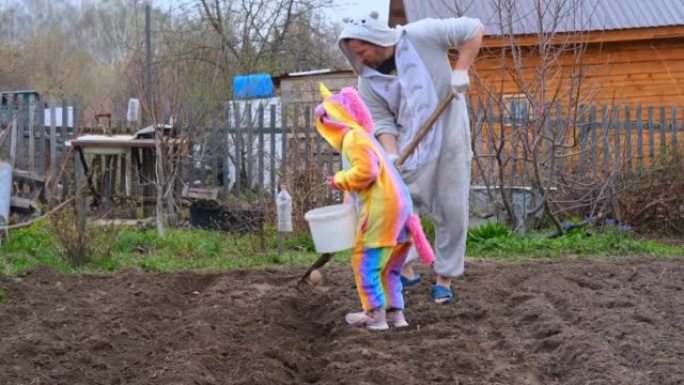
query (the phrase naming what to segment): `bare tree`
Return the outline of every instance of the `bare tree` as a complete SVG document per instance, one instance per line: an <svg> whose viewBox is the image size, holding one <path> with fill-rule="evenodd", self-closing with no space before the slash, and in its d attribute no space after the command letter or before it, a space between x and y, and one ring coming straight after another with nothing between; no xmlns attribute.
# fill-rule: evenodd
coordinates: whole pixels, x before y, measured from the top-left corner
<svg viewBox="0 0 684 385"><path fill-rule="evenodd" d="M475 162L481 182L486 185L492 201L503 211L510 225L523 232L541 215L550 219L559 234L563 232L560 214L567 207L554 200L561 195L557 191L564 188L577 188L579 182L569 171L578 155L582 113L581 106L590 101L595 91L585 80L587 70L584 59L588 44L583 32L588 15L583 14L587 8L584 0L536 0L520 3L513 0L491 0L487 3L497 19L488 21L500 29L499 46L485 50L483 59L498 63L498 71L479 71L477 75L479 84L474 140ZM532 202L520 202L520 192ZM467 14L467 6L457 11Z"/></svg>

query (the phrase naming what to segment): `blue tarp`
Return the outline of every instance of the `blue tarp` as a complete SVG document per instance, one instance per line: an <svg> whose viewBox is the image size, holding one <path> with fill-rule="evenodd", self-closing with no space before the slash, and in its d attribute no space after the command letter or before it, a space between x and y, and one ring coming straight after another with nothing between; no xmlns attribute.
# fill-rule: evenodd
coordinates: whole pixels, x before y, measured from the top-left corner
<svg viewBox="0 0 684 385"><path fill-rule="evenodd" d="M248 75L235 76L233 80L233 97L236 99L273 97L274 93L274 88L273 83L269 74L252 74Z"/></svg>

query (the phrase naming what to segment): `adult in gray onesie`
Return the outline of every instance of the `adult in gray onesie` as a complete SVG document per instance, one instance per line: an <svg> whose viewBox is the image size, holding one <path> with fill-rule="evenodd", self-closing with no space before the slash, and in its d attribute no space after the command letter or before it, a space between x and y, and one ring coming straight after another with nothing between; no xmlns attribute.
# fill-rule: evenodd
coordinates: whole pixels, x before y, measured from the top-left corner
<svg viewBox="0 0 684 385"><path fill-rule="evenodd" d="M402 165L402 177L409 186L415 205L430 213L434 221L436 236L435 242L436 258L433 267L437 280L432 288L432 296L436 303L449 303L454 297L450 281L463 274L468 215L468 199L472 155L469 124L465 99L461 93L469 86L468 70L480 50L484 27L478 19L464 17L445 19L425 19L396 28L390 28L378 19L378 14L374 12L367 17L347 19L337 42L359 78L358 89L375 122L375 134L391 158L397 159L442 99L451 91L455 93L455 98L413 153ZM417 253L412 252L402 270L402 281L406 287L416 283L421 279L410 266ZM448 58L448 49L457 48L458 58L453 69Z"/></svg>

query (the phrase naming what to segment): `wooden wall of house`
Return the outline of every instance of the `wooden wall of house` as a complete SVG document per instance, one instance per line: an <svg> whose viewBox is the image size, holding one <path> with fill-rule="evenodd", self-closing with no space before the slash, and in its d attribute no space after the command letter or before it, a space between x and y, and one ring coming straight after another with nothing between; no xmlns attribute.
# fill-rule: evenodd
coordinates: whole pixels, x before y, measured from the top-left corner
<svg viewBox="0 0 684 385"><path fill-rule="evenodd" d="M679 106L684 105L684 39L680 38L633 41L599 42L590 44L582 56L578 68L574 62L575 56L571 50L560 56L559 64L551 67L547 72L547 90L554 91L559 84L560 95L566 95L572 87L572 75L577 79L580 66L583 80L581 88L581 99L583 103L627 105ZM475 68L476 78L480 83L476 92L483 94L492 93L498 95L516 94L521 92L520 83L533 90L538 87L540 77L539 68L541 60L532 48L522 47L524 54L520 71L517 71L510 54L503 54L502 48L489 48L485 47L477 60Z"/></svg>
<svg viewBox="0 0 684 385"><path fill-rule="evenodd" d="M304 76L296 76L284 78L280 81L280 86L279 93L283 106L295 104L318 104L321 100L319 89L319 83L322 82L333 92L337 92L344 87L351 86L356 87L357 82L357 78L353 71L336 71L328 73L315 74Z"/></svg>

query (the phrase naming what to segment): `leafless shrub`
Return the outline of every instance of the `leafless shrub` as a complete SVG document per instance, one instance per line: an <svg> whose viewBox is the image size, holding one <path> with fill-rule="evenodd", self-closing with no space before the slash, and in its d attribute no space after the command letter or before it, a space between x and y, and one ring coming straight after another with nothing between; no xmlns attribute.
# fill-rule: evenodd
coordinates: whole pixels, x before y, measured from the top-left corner
<svg viewBox="0 0 684 385"><path fill-rule="evenodd" d="M618 214L622 220L641 230L654 232L665 235L684 235L684 173L684 160L674 159L671 163L637 173L628 174L616 179L616 185L620 187L622 193L615 198L617 212L612 214Z"/></svg>
<svg viewBox="0 0 684 385"><path fill-rule="evenodd" d="M97 256L105 256L110 255L114 244L113 240L114 232L112 228L103 228L91 226L87 227L85 231L78 230L75 204L71 204L66 207L57 215L48 216L47 227L53 233L58 241L58 245L54 245L58 254L62 254L68 264L75 267L81 266L91 261Z"/></svg>

